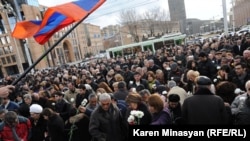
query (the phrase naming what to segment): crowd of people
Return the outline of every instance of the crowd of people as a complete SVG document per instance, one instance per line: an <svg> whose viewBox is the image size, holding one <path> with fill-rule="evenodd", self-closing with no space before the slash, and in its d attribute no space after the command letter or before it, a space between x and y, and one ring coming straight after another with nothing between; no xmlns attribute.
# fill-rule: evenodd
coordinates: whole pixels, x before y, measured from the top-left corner
<svg viewBox="0 0 250 141"><path fill-rule="evenodd" d="M8 76L5 77L0 88L1 105L0 108L0 139L12 141L78 141L82 140L95 141L124 141L128 140L128 132L129 126L138 125L242 125L250 124L250 73L250 34L244 34L240 36L226 36L220 39L212 39L189 45L164 46L154 53L150 50L138 52L130 57L118 56L109 59L104 58L90 62L82 66L76 65L37 70L28 74L19 82L14 86L11 85L15 78Z"/></svg>

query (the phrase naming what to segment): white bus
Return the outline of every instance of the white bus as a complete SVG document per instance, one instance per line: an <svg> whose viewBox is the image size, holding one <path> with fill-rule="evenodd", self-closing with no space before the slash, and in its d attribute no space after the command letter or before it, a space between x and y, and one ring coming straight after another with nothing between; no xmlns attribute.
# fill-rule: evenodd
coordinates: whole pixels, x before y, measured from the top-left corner
<svg viewBox="0 0 250 141"><path fill-rule="evenodd" d="M160 49L165 46L167 47L171 46L180 45L185 42L185 39L186 35L184 34L175 33L175 34L166 35L161 37L161 38L154 39L136 43L110 48L106 50L106 54L107 58L114 58L118 56L122 56L126 57L138 53L136 52L146 51L150 50L150 51L154 52L159 49Z"/></svg>

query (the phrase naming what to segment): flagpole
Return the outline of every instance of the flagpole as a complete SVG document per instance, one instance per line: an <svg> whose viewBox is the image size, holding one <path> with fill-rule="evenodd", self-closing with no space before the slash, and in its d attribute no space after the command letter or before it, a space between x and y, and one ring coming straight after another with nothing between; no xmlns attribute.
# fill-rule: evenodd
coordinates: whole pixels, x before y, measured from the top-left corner
<svg viewBox="0 0 250 141"><path fill-rule="evenodd" d="M11 85L15 85L30 72L43 58L57 46L68 34L72 31L81 23L91 14L89 14L83 18L78 22L69 30L51 47L45 52L30 66L14 81L13 81Z"/></svg>

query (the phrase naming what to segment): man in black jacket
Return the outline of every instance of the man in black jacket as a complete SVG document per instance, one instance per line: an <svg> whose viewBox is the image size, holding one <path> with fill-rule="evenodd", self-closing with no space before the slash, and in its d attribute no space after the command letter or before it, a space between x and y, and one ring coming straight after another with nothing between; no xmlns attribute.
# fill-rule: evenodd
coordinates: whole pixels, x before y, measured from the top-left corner
<svg viewBox="0 0 250 141"><path fill-rule="evenodd" d="M227 120L227 116L226 109L224 103L224 102L221 97L218 96L211 92L212 90L212 82L209 77L203 76L199 76L197 79L197 89L196 93L192 96L185 99L183 104L182 107L182 116L186 122L186 124L193 125L216 125L220 124L220 125L228 123Z"/></svg>
<svg viewBox="0 0 250 141"><path fill-rule="evenodd" d="M199 59L200 61L198 63L198 70L201 76L202 75L209 77L211 80L212 78L217 72L216 68L214 64L212 62L208 57L208 56L205 52L201 52L199 55Z"/></svg>

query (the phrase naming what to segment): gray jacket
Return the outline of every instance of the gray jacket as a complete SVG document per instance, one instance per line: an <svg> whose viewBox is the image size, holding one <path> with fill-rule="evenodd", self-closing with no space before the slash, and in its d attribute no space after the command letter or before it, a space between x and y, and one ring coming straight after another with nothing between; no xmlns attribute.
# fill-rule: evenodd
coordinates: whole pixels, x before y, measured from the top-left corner
<svg viewBox="0 0 250 141"><path fill-rule="evenodd" d="M239 95L236 97L235 98L231 105L231 110L233 115L236 115L241 109L242 111L243 106L244 108L244 103L247 98L247 93L243 93L245 94Z"/></svg>

